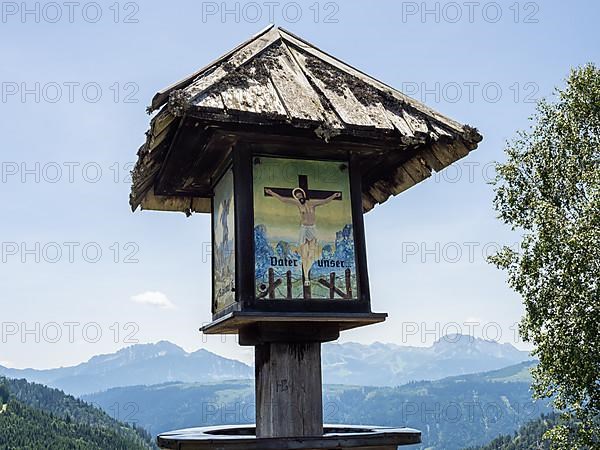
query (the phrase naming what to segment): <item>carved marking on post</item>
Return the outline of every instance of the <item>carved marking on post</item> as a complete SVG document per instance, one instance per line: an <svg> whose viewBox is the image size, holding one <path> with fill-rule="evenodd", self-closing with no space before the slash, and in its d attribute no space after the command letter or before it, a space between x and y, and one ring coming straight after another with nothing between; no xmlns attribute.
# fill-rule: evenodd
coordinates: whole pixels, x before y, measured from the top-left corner
<svg viewBox="0 0 600 450"><path fill-rule="evenodd" d="M287 379L281 379L276 382L276 391L279 392L286 392L289 390L288 381Z"/></svg>

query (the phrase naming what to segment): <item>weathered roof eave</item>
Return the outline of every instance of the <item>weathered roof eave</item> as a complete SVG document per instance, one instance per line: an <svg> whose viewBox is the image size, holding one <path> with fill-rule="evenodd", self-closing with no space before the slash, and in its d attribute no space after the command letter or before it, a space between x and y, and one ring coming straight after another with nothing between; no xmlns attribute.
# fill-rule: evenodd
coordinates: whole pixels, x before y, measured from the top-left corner
<svg viewBox="0 0 600 450"><path fill-rule="evenodd" d="M239 113L226 112L193 106L189 106L184 113L188 116L196 118L204 122L217 124L225 128L233 123L240 124L264 126L282 126L311 131L328 142L333 138L346 136L351 137L375 138L389 139L397 139L401 144L411 145L431 143L439 140L440 136L418 135L408 140L395 129L391 130L383 130L371 127L350 126L346 124L344 128L327 130L321 122L306 120L291 120L283 118L267 118L258 114L248 113ZM470 150L475 150L482 137L476 129L468 125L462 125L457 131L453 130L454 134L448 137L453 140L459 137ZM328 138L322 137L329 132L331 133Z"/></svg>
<svg viewBox="0 0 600 450"><path fill-rule="evenodd" d="M173 90L183 89L191 84L197 78L210 69L228 59L233 54L250 43L268 32L274 28L274 24L271 24L266 27L236 47L192 74L177 82L157 92L152 99L151 104L148 109L150 113L157 110L167 102L170 94Z"/></svg>
<svg viewBox="0 0 600 450"><path fill-rule="evenodd" d="M363 191L363 204L364 212L370 211L378 204L383 203L391 196L396 195L429 177L432 172L438 172L454 162L464 157L471 151L477 148L478 144L481 140L481 136L475 129L465 126L464 134L451 138L434 139L430 137L427 141L406 147L397 136L393 137L393 133L388 136L389 141L387 145L381 141L381 130L377 130L379 146L403 148L413 148L414 155L397 168L393 176L394 180L378 180ZM130 204L134 212L140 205L143 210L180 211L189 215L192 212L205 213L210 211L209 202L203 197L183 196L179 195L169 196L159 196L154 193L154 187L159 171L153 171L143 185L132 186L132 194L130 198ZM140 149L141 154L133 174L138 173L147 157L154 158L150 154L155 150L144 151L155 144L154 132L160 130L154 120L146 144ZM348 143L345 138L356 138L361 135L366 139L363 144L377 145L371 140L367 129L353 136L336 135L331 143L334 147L340 143ZM209 126L217 126L214 121L205 122L195 114L185 115L189 117L194 117ZM165 141L161 144L170 146L172 142ZM223 126L231 126L231 122L225 122ZM472 138L466 140L467 135ZM268 129L267 124L262 125ZM237 125L243 125L240 121Z"/></svg>

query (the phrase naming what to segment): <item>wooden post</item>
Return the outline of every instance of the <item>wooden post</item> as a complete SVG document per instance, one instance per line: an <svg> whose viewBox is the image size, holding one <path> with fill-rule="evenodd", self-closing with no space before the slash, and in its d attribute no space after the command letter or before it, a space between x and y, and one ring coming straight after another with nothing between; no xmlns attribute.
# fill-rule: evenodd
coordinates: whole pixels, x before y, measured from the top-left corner
<svg viewBox="0 0 600 450"><path fill-rule="evenodd" d="M274 275L274 271L271 267L268 270L268 295L269 299L274 299L275 297L275 286Z"/></svg>
<svg viewBox="0 0 600 450"><path fill-rule="evenodd" d="M335 297L335 272L331 272L330 275L330 279L329 283L330 287L330 291L329 293L330 299L334 299Z"/></svg>
<svg viewBox="0 0 600 450"><path fill-rule="evenodd" d="M319 436L323 434L321 360L321 342L285 343L273 342L255 346L256 432L257 437L288 437Z"/></svg>
<svg viewBox="0 0 600 450"><path fill-rule="evenodd" d="M290 270L289 269L286 273L286 277L287 295L287 299L292 299L292 274Z"/></svg>
<svg viewBox="0 0 600 450"><path fill-rule="evenodd" d="M346 269L345 272L346 295L346 298L351 299L352 297L352 290L351 277L351 273L350 269Z"/></svg>

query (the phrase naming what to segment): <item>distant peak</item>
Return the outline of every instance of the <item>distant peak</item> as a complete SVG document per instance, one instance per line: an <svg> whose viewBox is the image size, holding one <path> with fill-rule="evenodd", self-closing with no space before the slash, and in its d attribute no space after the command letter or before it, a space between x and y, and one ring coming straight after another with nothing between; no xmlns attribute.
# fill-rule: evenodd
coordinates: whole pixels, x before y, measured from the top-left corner
<svg viewBox="0 0 600 450"><path fill-rule="evenodd" d="M165 340L161 340L155 344L150 344L148 345L153 345L157 348L161 349L165 349L179 352L183 352L186 353L184 349L175 344Z"/></svg>
<svg viewBox="0 0 600 450"><path fill-rule="evenodd" d="M166 340L162 340L155 343L149 343L135 344L121 349L116 353L125 353L130 352L150 350L150 349L157 350L163 350L179 352L185 352L182 348Z"/></svg>
<svg viewBox="0 0 600 450"><path fill-rule="evenodd" d="M433 343L433 347L440 344L459 344L457 343L465 344L477 342L494 342L492 341L487 341L483 339L474 336L461 334L457 333L449 334L441 337Z"/></svg>
<svg viewBox="0 0 600 450"><path fill-rule="evenodd" d="M123 361L124 360L140 360L166 356L167 355L186 355L187 353L180 347L168 341L163 340L156 343L135 344L121 349L115 353L99 355L92 357L89 361L89 363L98 363L119 360Z"/></svg>
<svg viewBox="0 0 600 450"><path fill-rule="evenodd" d="M502 343L494 340L486 339L469 335L455 334L448 334L435 341L431 347L432 350L437 353L453 353L458 351L463 352L471 352L496 356L509 355L523 355L527 353L518 349L510 343Z"/></svg>

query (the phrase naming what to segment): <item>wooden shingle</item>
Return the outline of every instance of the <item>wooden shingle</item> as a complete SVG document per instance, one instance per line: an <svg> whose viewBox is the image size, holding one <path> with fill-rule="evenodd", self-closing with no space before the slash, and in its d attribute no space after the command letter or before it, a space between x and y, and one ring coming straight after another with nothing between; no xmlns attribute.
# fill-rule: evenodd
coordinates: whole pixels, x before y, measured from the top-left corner
<svg viewBox="0 0 600 450"><path fill-rule="evenodd" d="M210 130L224 130L251 125L253 130L262 129L289 134L296 133L318 139L330 146L346 143L359 143L367 145L364 158L363 203L365 212L428 177L432 172L441 170L475 149L482 137L474 128L462 125L328 54L286 30L270 26L222 57L190 76L156 94L148 110L161 110L152 121L147 140L138 153L138 160L133 173L133 184L130 199L131 208L157 208L157 198L176 210L191 211L190 205L206 205L206 195L200 187L210 184L211 173L219 164L200 154L206 142L199 140L194 149L199 155L186 155L186 172L178 175L181 181L162 181L172 142L183 125L188 127L191 120L210 139ZM169 202L168 196L176 196L178 200ZM218 153L210 158L220 157Z"/></svg>

